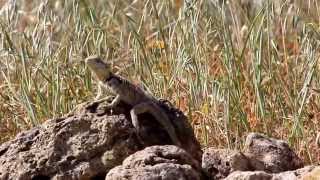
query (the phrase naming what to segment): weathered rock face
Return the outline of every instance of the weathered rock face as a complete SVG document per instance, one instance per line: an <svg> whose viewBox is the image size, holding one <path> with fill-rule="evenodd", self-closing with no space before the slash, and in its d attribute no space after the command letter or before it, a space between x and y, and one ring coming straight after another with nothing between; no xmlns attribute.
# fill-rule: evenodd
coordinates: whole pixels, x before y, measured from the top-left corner
<svg viewBox="0 0 320 180"><path fill-rule="evenodd" d="M35 179L39 178L50 179L81 179L102 176L106 173L107 169L120 164L124 158L133 153L139 149L137 140L134 134L134 130L129 121L122 115L107 116L103 114L99 114L93 106L92 106L73 116L49 120L42 125L38 127L20 134L14 139L0 146L0 179ZM101 156L106 151L113 151L113 165L108 167L102 163Z"/></svg>
<svg viewBox="0 0 320 180"><path fill-rule="evenodd" d="M185 180L201 180L201 168L199 162L196 160L188 153L182 149L176 146L168 145L165 146L154 146L148 147L141 151L136 152L124 160L121 166L118 166L109 171L106 177L106 180L120 180L124 179L131 180L154 180L158 179L165 180L172 180L176 179Z"/></svg>
<svg viewBox="0 0 320 180"><path fill-rule="evenodd" d="M263 171L236 171L232 173L224 180L270 180L272 179L272 175L267 173Z"/></svg>
<svg viewBox="0 0 320 180"><path fill-rule="evenodd" d="M234 150L209 148L204 151L204 152L202 160L202 167L207 176L212 178L213 179L221 179L226 177L231 173L238 170L241 171L246 171L250 170L250 163L248 159L245 155L240 152Z"/></svg>
<svg viewBox="0 0 320 180"><path fill-rule="evenodd" d="M288 171L279 173L278 174L274 174L272 180L301 180L302 176L306 175L307 174L312 171L315 167L316 166L306 166L306 167L292 171ZM317 176L319 180L320 176ZM310 179L304 179L307 180L312 180Z"/></svg>
<svg viewBox="0 0 320 180"><path fill-rule="evenodd" d="M212 179L222 179L227 177L227 179L270 179L272 178L280 180L284 179L287 177L298 178L302 174L308 172L311 168L300 169L303 165L303 163L288 145L286 142L267 137L256 133L252 133L247 136L244 153L234 150L209 148L204 152L202 160L202 167L204 172Z"/></svg>
<svg viewBox="0 0 320 180"><path fill-rule="evenodd" d="M143 148L142 144L137 139L136 132L131 123L129 113L130 107L122 103L111 111L105 107L105 102L99 102L81 107L75 112L71 113L65 117L51 120L49 120L40 126L20 134L14 139L5 143L0 146L0 180L15 179L82 179L99 178L104 179L105 174L112 168L121 164L123 160L131 154ZM168 105L163 104L172 119L177 130L178 136L182 137L183 147L200 161L202 152L198 143L194 138L192 130L188 124L185 117ZM156 122L151 115L145 114L138 118L143 122L146 122L143 127L149 136L145 136L143 144L170 144L171 142L165 131L154 125Z"/></svg>
<svg viewBox="0 0 320 180"><path fill-rule="evenodd" d="M312 166L308 166L294 171L290 171L282 172L277 174L267 173L263 171L236 171L232 173L226 178L224 179L229 180L277 180L304 180L313 180L312 178L319 179L320 177L319 175L313 176L310 174L312 174L312 170L316 167ZM309 176L310 175L311 175L311 179ZM306 179L303 178L306 177Z"/></svg>
<svg viewBox="0 0 320 180"><path fill-rule="evenodd" d="M301 171L299 175L301 178L301 180L315 180L320 179L320 166L316 167L310 166L302 169L307 169L308 172L306 174L306 170L302 172Z"/></svg>
<svg viewBox="0 0 320 180"><path fill-rule="evenodd" d="M244 153L250 160L251 167L255 170L261 170L272 173L276 173L285 171L294 170L303 167L303 162L295 153L289 146L285 141L279 140L267 137L260 134L254 133L250 133L247 137L245 144L245 149Z"/></svg>

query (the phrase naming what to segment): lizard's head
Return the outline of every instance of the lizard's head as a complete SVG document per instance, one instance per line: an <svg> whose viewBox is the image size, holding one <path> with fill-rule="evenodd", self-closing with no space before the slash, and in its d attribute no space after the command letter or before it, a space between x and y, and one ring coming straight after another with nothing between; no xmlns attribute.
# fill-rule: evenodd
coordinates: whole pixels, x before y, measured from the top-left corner
<svg viewBox="0 0 320 180"><path fill-rule="evenodd" d="M102 60L99 56L93 55L95 56L90 56L85 59L85 62L86 64L89 68L97 77L100 81L104 81L104 80L108 79L111 74L111 69L109 65L102 61Z"/></svg>

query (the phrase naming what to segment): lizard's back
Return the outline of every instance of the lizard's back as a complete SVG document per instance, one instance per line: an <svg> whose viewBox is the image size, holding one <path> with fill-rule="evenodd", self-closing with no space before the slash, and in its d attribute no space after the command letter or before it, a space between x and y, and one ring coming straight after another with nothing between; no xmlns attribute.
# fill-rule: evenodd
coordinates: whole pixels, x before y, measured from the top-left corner
<svg viewBox="0 0 320 180"><path fill-rule="evenodd" d="M146 92L141 88L138 86L119 76L118 75L112 74L106 81L106 83L114 93L120 95L122 101L133 106L139 104L143 102L147 102L151 101L157 104L158 100Z"/></svg>

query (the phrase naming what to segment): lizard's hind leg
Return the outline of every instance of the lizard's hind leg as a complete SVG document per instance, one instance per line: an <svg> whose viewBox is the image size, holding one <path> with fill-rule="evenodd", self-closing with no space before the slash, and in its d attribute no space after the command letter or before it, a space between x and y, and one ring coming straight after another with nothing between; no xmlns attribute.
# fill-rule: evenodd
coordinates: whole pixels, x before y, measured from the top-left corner
<svg viewBox="0 0 320 180"><path fill-rule="evenodd" d="M178 146L181 146L181 144L178 138L174 128L170 120L165 112L156 104L152 102L143 102L145 103L141 103L134 106L130 112L131 117L133 125L138 133L136 134L139 136L138 134L140 131L140 126L138 120L138 115L144 113L150 113L158 122L163 127L170 137L173 143Z"/></svg>

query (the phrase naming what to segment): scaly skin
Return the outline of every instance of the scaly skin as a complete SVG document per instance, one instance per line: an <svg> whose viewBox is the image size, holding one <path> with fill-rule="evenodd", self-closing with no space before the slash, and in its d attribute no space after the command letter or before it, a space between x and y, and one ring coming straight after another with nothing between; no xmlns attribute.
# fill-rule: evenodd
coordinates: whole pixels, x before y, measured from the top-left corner
<svg viewBox="0 0 320 180"><path fill-rule="evenodd" d="M105 86L109 87L116 95L115 99L108 105L109 108L113 108L121 101L125 102L133 107L130 112L132 123L138 133L140 129L138 118L137 115L148 112L153 115L156 119L165 129L169 135L171 139L175 145L182 146L177 136L174 128L167 115L164 111L158 104L158 100L144 91L142 89L123 78L112 73L111 69L109 65L103 62L99 56L90 56L85 59L86 64L89 68L96 76L99 81Z"/></svg>

